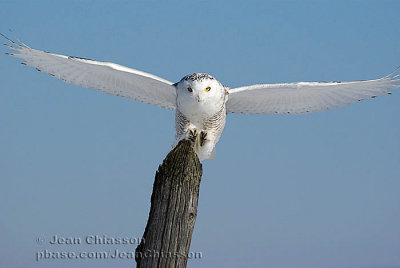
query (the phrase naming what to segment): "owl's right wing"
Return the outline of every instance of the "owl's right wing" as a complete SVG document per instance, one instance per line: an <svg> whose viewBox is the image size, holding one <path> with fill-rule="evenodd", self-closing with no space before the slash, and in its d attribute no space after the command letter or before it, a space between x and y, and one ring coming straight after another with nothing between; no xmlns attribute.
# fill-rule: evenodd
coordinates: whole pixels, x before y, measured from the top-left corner
<svg viewBox="0 0 400 268"><path fill-rule="evenodd" d="M22 43L18 43L13 41L2 34L12 45L5 45L18 53L5 53L24 60L21 64L34 67L39 71L46 73L63 81L72 84L101 91L108 94L124 97L137 101L165 108L172 109L176 109L176 89L172 82L163 79L154 75L112 63L98 61L82 58L55 54L33 49Z"/></svg>
<svg viewBox="0 0 400 268"><path fill-rule="evenodd" d="M229 95L226 105L227 113L240 113L263 114L269 113L290 114L296 114L326 110L343 106L368 98L374 98L379 95L390 94L387 90L394 88L400 88L400 75L394 75L392 74L380 79L348 82L304 82L273 84L262 84L228 89Z"/></svg>

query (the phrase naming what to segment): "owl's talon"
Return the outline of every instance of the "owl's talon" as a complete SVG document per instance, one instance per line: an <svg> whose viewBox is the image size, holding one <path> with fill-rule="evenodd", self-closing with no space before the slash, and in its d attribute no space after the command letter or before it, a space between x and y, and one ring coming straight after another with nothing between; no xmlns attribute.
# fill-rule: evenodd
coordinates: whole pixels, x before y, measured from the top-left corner
<svg viewBox="0 0 400 268"><path fill-rule="evenodd" d="M203 146L207 140L206 138L207 134L207 132L205 132L201 131L200 134L200 146Z"/></svg>
<svg viewBox="0 0 400 268"><path fill-rule="evenodd" d="M197 131L196 129L192 130L193 129L189 130L188 136L189 140L193 142L194 143L197 137Z"/></svg>

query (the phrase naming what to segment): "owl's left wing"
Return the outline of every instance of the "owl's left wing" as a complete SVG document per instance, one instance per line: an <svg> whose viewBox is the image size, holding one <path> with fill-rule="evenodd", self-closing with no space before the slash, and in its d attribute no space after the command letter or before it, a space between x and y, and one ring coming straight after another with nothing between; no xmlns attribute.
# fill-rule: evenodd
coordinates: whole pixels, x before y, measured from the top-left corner
<svg viewBox="0 0 400 268"><path fill-rule="evenodd" d="M1 34L5 38L10 41L11 45L4 44L17 53L5 53L24 60L23 65L35 67L38 71L46 73L65 82L76 85L101 91L108 94L119 96L165 108L176 109L176 89L172 82L163 79L154 75L113 63L97 61L83 58L61 55L42 51L31 48L24 44L15 42Z"/></svg>
<svg viewBox="0 0 400 268"><path fill-rule="evenodd" d="M380 79L348 82L305 82L272 84L261 84L229 89L229 97L226 105L227 113L239 113L262 114L272 113L285 114L298 114L326 110L343 106L369 98L374 98L379 95L392 94L386 90L394 88L400 88L400 75L394 75L392 74Z"/></svg>

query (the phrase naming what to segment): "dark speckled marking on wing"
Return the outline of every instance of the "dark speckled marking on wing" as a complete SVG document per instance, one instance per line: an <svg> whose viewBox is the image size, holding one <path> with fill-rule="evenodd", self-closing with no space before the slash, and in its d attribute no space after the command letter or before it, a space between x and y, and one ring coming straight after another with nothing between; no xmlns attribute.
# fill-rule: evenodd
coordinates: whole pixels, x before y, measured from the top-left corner
<svg viewBox="0 0 400 268"><path fill-rule="evenodd" d="M68 56L68 59L76 59L85 60L94 61L94 60L86 58L73 56Z"/></svg>

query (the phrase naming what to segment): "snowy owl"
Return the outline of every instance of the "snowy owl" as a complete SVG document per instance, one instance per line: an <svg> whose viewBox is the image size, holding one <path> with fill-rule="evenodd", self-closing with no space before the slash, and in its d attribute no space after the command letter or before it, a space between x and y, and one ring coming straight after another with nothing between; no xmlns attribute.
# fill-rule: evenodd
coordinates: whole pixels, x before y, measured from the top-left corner
<svg viewBox="0 0 400 268"><path fill-rule="evenodd" d="M34 67L39 71L60 79L65 82L88 88L96 89L109 94L123 97L165 108L176 110L175 119L176 133L174 147L183 139L188 139L192 141L200 160L211 159L215 156L215 146L219 139L224 128L227 114L234 113L267 114L271 113L286 114L296 114L320 111L342 106L368 98L374 98L379 95L386 94L392 94L387 89L400 88L400 74L391 74L385 77L373 80L346 82L305 82L270 84L260 84L235 88L230 88L222 84L212 76L202 73L196 73L185 76L176 84L154 75L112 63L98 61L77 57L60 55L42 51L31 48L20 41L15 42L3 35L11 43L5 45L16 52L7 54L24 60L21 64Z"/></svg>

